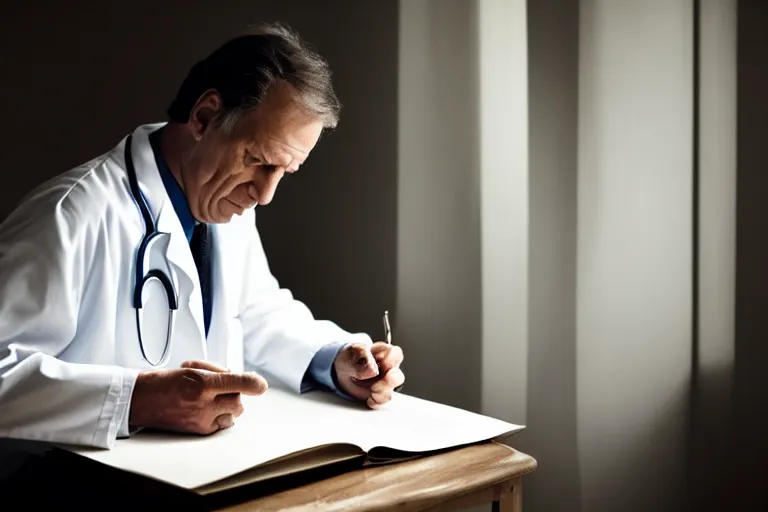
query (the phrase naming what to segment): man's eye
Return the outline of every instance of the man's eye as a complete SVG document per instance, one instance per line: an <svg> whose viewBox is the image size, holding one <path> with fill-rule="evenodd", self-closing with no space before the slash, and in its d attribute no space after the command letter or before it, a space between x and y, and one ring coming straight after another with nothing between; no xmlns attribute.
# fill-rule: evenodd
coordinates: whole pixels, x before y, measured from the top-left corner
<svg viewBox="0 0 768 512"><path fill-rule="evenodd" d="M250 155L246 155L245 159L245 163L248 165L257 165L261 162L260 161L259 159Z"/></svg>
<svg viewBox="0 0 768 512"><path fill-rule="evenodd" d="M272 164L264 164L259 158L248 155L246 155L245 161L246 165L253 166L257 166L267 172L274 172L277 168L277 166Z"/></svg>

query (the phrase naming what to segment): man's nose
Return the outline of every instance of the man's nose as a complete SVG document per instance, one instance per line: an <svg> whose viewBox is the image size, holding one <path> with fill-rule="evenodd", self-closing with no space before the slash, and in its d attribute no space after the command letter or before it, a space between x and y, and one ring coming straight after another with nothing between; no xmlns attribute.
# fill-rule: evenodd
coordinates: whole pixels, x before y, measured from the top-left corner
<svg viewBox="0 0 768 512"><path fill-rule="evenodd" d="M270 203L274 196L280 180L283 176L285 171L282 169L277 169L268 173L263 173L259 178L255 184L258 191L258 205L266 205Z"/></svg>

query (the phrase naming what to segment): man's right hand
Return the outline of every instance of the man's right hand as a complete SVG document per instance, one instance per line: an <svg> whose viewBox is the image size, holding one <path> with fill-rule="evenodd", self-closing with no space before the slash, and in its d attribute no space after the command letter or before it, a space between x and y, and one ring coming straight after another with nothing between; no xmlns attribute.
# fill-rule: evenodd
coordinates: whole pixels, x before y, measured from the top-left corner
<svg viewBox="0 0 768 512"><path fill-rule="evenodd" d="M140 372L135 383L129 413L129 428L153 428L186 433L209 434L233 426L234 419L244 412L239 395L262 395L268 387L265 379L254 373L234 373L203 361L187 361L178 369L159 369Z"/></svg>

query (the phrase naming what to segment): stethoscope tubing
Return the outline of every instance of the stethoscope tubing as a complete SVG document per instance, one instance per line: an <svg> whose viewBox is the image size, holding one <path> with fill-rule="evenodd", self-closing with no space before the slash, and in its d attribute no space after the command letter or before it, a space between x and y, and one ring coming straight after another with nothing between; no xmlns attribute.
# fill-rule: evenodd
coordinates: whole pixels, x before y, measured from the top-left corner
<svg viewBox="0 0 768 512"><path fill-rule="evenodd" d="M170 356L171 341L173 336L173 328L175 321L175 314L178 309L178 297L171 279L162 270L154 269L144 273L144 262L147 249L152 240L162 234L157 229L146 201L140 190L131 152L132 140L132 135L128 135L125 146L125 162L131 194L139 209L145 226L145 233L137 249L134 272L134 291L132 299L136 314L136 322L140 348L144 358L151 366L165 366ZM159 280L165 291L169 309L169 318L166 336L166 342L163 353L158 361L152 361L145 348L142 331L141 311L143 307L142 294L145 284L153 279Z"/></svg>

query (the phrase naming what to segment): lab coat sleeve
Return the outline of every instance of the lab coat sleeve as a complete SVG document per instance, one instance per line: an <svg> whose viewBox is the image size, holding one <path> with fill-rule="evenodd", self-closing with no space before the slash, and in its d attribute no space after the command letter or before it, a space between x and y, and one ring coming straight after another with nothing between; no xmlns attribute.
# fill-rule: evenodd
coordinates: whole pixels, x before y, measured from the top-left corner
<svg viewBox="0 0 768 512"><path fill-rule="evenodd" d="M80 309L89 267L94 256L96 230L67 194L54 202L38 197L31 207L20 207L0 227L0 437L109 448L113 447L121 424L128 414L130 398L137 371L106 365L77 364L59 359L76 335L80 317L89 313Z"/></svg>
<svg viewBox="0 0 768 512"><path fill-rule="evenodd" d="M301 392L306 392L321 386L331 391L339 393L339 390L335 381L334 362L340 351L347 345L343 343L331 343L323 346L314 356L301 386Z"/></svg>
<svg viewBox="0 0 768 512"><path fill-rule="evenodd" d="M366 333L350 333L331 321L316 319L305 304L295 299L289 290L281 288L270 270L259 235L253 222L253 228L248 230L249 236L245 267L244 306L241 316L243 331L245 365L277 379L297 393L307 390L306 379L310 364L316 354L325 346L351 343L372 344L371 338Z"/></svg>
<svg viewBox="0 0 768 512"><path fill-rule="evenodd" d="M316 353L311 362L307 373L301 387L301 393L306 392L320 387L331 391L340 396L349 400L356 400L355 398L342 391L337 384L335 372L333 366L336 358L340 352L346 345L345 343L331 343L324 346Z"/></svg>

